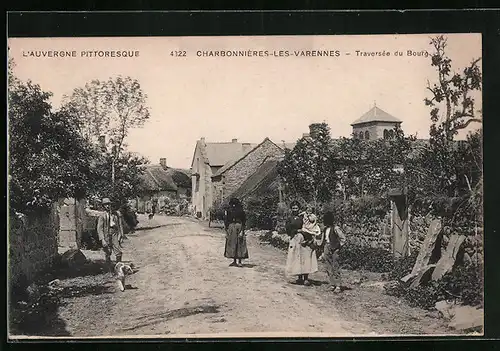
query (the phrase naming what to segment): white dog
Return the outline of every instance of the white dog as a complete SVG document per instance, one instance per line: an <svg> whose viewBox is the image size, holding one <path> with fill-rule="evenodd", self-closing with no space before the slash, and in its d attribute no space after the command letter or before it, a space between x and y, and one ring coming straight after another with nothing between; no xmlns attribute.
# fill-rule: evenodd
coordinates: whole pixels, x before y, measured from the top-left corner
<svg viewBox="0 0 500 351"><path fill-rule="evenodd" d="M129 265L122 262L118 262L115 266L114 270L117 277L118 284L120 291L124 292L125 288L125 280L126 276L134 273L133 267L133 263Z"/></svg>

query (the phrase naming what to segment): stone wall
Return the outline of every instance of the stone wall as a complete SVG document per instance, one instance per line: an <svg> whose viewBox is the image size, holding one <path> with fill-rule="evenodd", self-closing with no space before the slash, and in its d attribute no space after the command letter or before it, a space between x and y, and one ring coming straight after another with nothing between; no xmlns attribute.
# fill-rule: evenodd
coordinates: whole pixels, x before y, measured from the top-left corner
<svg viewBox="0 0 500 351"><path fill-rule="evenodd" d="M390 217L388 213L385 217L381 218L376 217L372 218L362 217L355 222L349 222L344 227L344 231L348 243L353 245L365 247L380 248L389 251L391 250L391 236Z"/></svg>
<svg viewBox="0 0 500 351"><path fill-rule="evenodd" d="M344 231L348 242L354 245L365 247L380 248L388 251L392 251L390 214L389 213L383 218L376 217L372 218L360 218L355 222L349 222L344 227ZM465 256L466 261L482 262L483 258L483 243L482 228L476 228L473 225L465 227L444 227L443 232L442 249L446 248L450 235L456 234L463 235L467 237L463 244L466 255ZM409 236L410 254L418 254L426 235L431 222L436 217L430 216L410 216L409 221Z"/></svg>
<svg viewBox="0 0 500 351"><path fill-rule="evenodd" d="M58 253L59 216L57 208L57 204L54 204L49 215L45 214L25 216L26 215L14 215L9 217L9 260L8 264L9 270L9 285L12 287L20 287L28 284L33 281L37 274L41 272L52 264Z"/></svg>
<svg viewBox="0 0 500 351"><path fill-rule="evenodd" d="M254 173L266 158L280 156L283 154L283 150L268 139L267 139L232 167L227 170L223 175L223 191L224 197L228 196L238 189L246 179Z"/></svg>

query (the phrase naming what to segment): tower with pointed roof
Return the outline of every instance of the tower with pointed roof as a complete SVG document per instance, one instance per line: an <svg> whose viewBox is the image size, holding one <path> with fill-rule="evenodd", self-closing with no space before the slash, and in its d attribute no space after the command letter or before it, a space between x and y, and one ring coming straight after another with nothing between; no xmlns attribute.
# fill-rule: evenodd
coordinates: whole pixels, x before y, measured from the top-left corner
<svg viewBox="0 0 500 351"><path fill-rule="evenodd" d="M374 102L374 106L367 112L351 124L353 128L353 137L356 138L366 140L371 140L383 138L386 139L391 138L394 133L394 128L401 125L402 121L381 109Z"/></svg>

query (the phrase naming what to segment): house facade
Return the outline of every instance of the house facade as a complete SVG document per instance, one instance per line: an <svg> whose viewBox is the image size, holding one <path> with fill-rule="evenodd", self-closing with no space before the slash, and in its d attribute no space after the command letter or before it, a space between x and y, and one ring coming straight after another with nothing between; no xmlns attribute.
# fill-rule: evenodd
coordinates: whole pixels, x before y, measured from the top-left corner
<svg viewBox="0 0 500 351"><path fill-rule="evenodd" d="M284 156L284 151L283 146L279 146L273 142L269 138L265 138L261 143L255 146L239 157L227 163L212 176L212 191L214 195L213 203L221 203L227 200L248 178L254 174L263 163L268 159Z"/></svg>
<svg viewBox="0 0 500 351"><path fill-rule="evenodd" d="M395 128L401 125L402 121L393 116L374 105L375 106L351 124L353 131L353 137L358 139L369 140L381 139L382 138L387 139L392 137L394 133L394 128Z"/></svg>
<svg viewBox="0 0 500 351"><path fill-rule="evenodd" d="M212 183L212 176L216 174L226 163L239 158L257 145L249 143L240 143L236 138L229 142L206 142L205 138L201 138L196 144L191 165L191 175L192 193L191 202L192 212L199 218L206 219L209 215L209 211L214 201L214 187Z"/></svg>
<svg viewBox="0 0 500 351"><path fill-rule="evenodd" d="M140 196L130 202L139 213L151 212L153 202L156 203L158 211L162 209L169 202L182 200L189 201L191 194L191 182L190 171L168 167L166 163L166 158L161 158L160 163L146 166L145 173L141 176L142 186L142 190Z"/></svg>

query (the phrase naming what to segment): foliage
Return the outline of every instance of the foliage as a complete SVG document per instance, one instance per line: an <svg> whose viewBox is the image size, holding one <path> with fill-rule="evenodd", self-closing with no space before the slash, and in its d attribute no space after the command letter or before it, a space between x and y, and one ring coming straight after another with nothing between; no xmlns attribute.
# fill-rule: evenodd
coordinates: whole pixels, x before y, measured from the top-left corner
<svg viewBox="0 0 500 351"><path fill-rule="evenodd" d="M129 77L119 76L115 78L110 78L104 82L94 80L86 84L84 88L76 88L70 96L66 96L63 110L78 120L78 129L84 138L92 142L104 135L109 136L108 145L111 151L111 173L110 177L111 183L118 182L118 168L122 166L120 158L125 146L124 142L129 133L130 129L142 126L149 117L149 109L146 104L147 95L143 91L138 81ZM126 184L115 184L115 187L129 186Z"/></svg>
<svg viewBox="0 0 500 351"><path fill-rule="evenodd" d="M90 197L101 199L104 197L109 197L116 208L126 203L128 199L133 198L142 191L142 185L141 176L144 172L147 160L142 157L126 152L121 154L115 164L115 180L114 185L111 181L112 171L112 166L114 157L109 151L96 158L93 166L93 170L91 182L92 186L88 188Z"/></svg>
<svg viewBox="0 0 500 351"><path fill-rule="evenodd" d="M264 242L268 243L274 247L278 248L278 249L286 251L288 248L290 240L290 237L286 234L279 234L270 230L263 235L259 236L259 239Z"/></svg>
<svg viewBox="0 0 500 351"><path fill-rule="evenodd" d="M142 126L149 117L149 110L146 104L147 97L137 80L130 77L119 76L114 78L110 78L106 81L92 80L83 87L75 88L71 95L64 97L63 109L73 116L77 117L79 130L84 137L91 141L95 142L101 135L108 135L115 145L121 150L123 143L131 128Z"/></svg>
<svg viewBox="0 0 500 351"><path fill-rule="evenodd" d="M330 130L326 123L310 124L310 134L298 140L293 150L286 150L284 160L280 163L278 172L286 184L287 189L287 193L298 195L307 201L315 204L319 201L327 201L332 198L336 182L336 175L332 159Z"/></svg>
<svg viewBox="0 0 500 351"><path fill-rule="evenodd" d="M9 186L10 206L12 210L20 212L28 212L40 209L47 209L51 203L61 197L80 197L85 195L91 169L91 161L95 156L95 150L79 135L71 118L63 112L53 112L49 99L51 94L41 90L40 86L29 81L25 83L13 79L8 92L9 142Z"/></svg>
<svg viewBox="0 0 500 351"><path fill-rule="evenodd" d="M431 170L429 179L431 191L441 192L449 196L458 196L466 189L475 185L481 176L480 157L481 150L480 145L480 132L476 132L469 136L467 146L455 145L454 138L460 130L467 128L472 123L481 123L482 119L477 114L473 95L481 90L482 76L479 64L480 59L475 59L460 73L452 73L451 60L446 53L447 41L444 36L437 36L430 41L435 51L431 56L431 65L436 68L438 75L438 82L432 85L428 83L427 89L431 92L431 97L425 99L425 104L431 108L430 146L423 158L426 167Z"/></svg>
<svg viewBox="0 0 500 351"><path fill-rule="evenodd" d="M353 270L366 270L381 273L386 273L392 271L394 268L394 262L391 253L383 249L378 248L365 247L347 244L339 250L339 261L342 268Z"/></svg>
<svg viewBox="0 0 500 351"><path fill-rule="evenodd" d="M394 263L393 269L389 272L388 277L389 280L398 280L404 277L409 274L412 270L416 261L417 255L416 253L409 256L401 258L395 260Z"/></svg>
<svg viewBox="0 0 500 351"><path fill-rule="evenodd" d="M276 225L278 201L275 196L268 195L268 196L261 197L257 198L257 197L250 198L246 200L244 205L247 218L247 228L255 228L269 230L274 230Z"/></svg>
<svg viewBox="0 0 500 351"><path fill-rule="evenodd" d="M353 196L374 195L383 195L390 189L407 185L407 178L414 173L414 163L411 157L416 139L412 136L405 136L400 127L395 127L391 139L362 140L355 138L341 138L334 151L336 164L342 165L340 180L343 200Z"/></svg>
<svg viewBox="0 0 500 351"><path fill-rule="evenodd" d="M425 98L425 104L432 108L431 113L431 119L433 123L430 130L431 140L435 138L435 142L442 141L446 143L451 142L459 130L467 128L470 123L481 123L481 119L476 117L475 100L471 95L475 92L481 90L482 76L479 64L480 58L475 59L464 69L462 73L453 73L451 65L452 60L446 55L447 40L443 35L432 38L431 43L435 51L431 56L431 65L437 69L438 77L438 82L432 85L428 82L428 89L432 94L431 98ZM444 115L440 115L440 109L444 109Z"/></svg>
<svg viewBox="0 0 500 351"><path fill-rule="evenodd" d="M400 282L386 287L386 292L390 295L403 298L408 301L411 305L427 309L432 309L438 301L449 299L459 300L463 304L474 306L481 305L483 300L483 289L482 266L478 265L470 265L466 266L460 266L453 269L452 272L448 273L441 279L437 281L431 281L427 284L419 286L415 288L408 288L404 283Z"/></svg>

